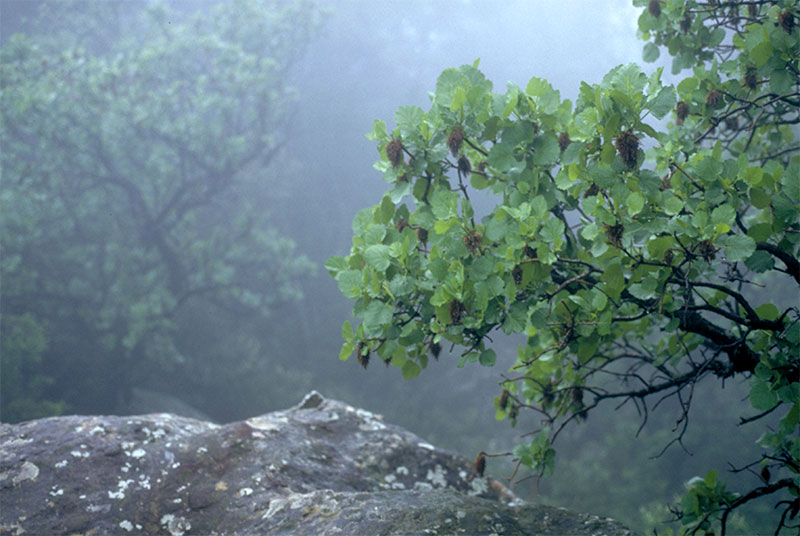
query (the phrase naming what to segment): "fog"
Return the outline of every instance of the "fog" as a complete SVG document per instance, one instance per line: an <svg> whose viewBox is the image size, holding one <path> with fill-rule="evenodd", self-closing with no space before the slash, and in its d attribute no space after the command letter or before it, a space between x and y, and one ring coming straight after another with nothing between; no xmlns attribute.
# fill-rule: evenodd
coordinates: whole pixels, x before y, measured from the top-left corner
<svg viewBox="0 0 800 536"><path fill-rule="evenodd" d="M296 96L284 123L280 153L267 167L252 172L263 178L255 190L226 196L226 214L237 214L237 199L257 200L258 210L270 227L295 243L294 251L283 255L307 258L316 268L299 268L285 297L272 303L269 317L238 317L229 312L215 325L211 302L203 302L175 316L183 331L173 360L137 361L123 396L101 397L92 390L122 392L115 386L102 384L113 372L99 374L92 384L75 388L87 373L74 353L59 354L51 348L42 354L53 360L51 383L39 393L65 402L62 411L102 414L179 410L223 423L294 405L310 389L384 415L385 421L403 425L436 445L473 457L478 450L504 452L538 423L531 416L523 416L516 428L495 420L492 398L499 393L498 381L514 360L516 340L495 339L499 357L496 367L455 367L456 359L444 354L417 378L404 382L397 369L384 367L380 360L363 371L354 358L342 363L338 358L342 323L351 317L351 307L322 266L329 256L347 254L352 236L351 221L357 210L379 203L388 186L372 165L378 158L375 143L365 138L376 118L392 126L395 109L405 104L425 107L441 70L480 60L480 68L501 92L509 82L524 87L531 76L546 78L563 96L574 100L581 82L597 83L610 68L623 63L641 62L641 44L636 35L637 10L627 0L519 0L506 2L441 0L382 1L352 0L320 3L326 12L304 51L300 49L284 75ZM645 526L624 490L643 478L653 482L653 496L641 497L642 503L665 504L681 491L682 483L703 469L708 458L687 458L676 448L658 460L648 461L670 438L659 432L648 440L649 426L637 444L634 437L639 420L633 411L607 409L565 436L553 484L528 482L517 488L521 496L619 517L640 529ZM0 36L5 47L15 31L42 36L42 29L29 21L39 6L56 6L32 1L4 0L0 6ZM220 2L168 2L176 24ZM630 445L649 465L631 467L607 454L621 443ZM119 2L117 16L121 28L146 5L142 2ZM93 41L91 27L75 39L96 45L101 55L110 28L98 27L103 34ZM686 442L701 452L705 447L701 430L693 429ZM667 407L651 428L672 427L674 416ZM220 344L220 333L242 332L241 345ZM508 476L509 464L492 461L488 471L499 477ZM3 313L23 314L26 308L8 298ZM74 9L91 11L93 3L76 1ZM727 389L735 403L739 398L735 383ZM597 480L598 465L604 465L604 480ZM215 217L209 216L204 225L214 228ZM580 488L571 499L565 488Z"/></svg>

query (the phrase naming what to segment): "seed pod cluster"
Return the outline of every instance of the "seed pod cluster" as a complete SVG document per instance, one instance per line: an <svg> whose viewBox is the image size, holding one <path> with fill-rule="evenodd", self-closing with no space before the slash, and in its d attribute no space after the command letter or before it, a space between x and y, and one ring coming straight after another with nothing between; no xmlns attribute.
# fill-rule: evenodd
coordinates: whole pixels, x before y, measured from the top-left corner
<svg viewBox="0 0 800 536"><path fill-rule="evenodd" d="M359 364L365 369L367 369L369 363L370 357L370 353L368 347L367 350L361 342L356 345L356 356Z"/></svg>
<svg viewBox="0 0 800 536"><path fill-rule="evenodd" d="M794 16L791 11L787 9L780 14L778 18L779 23L782 28L786 33L791 34L795 26Z"/></svg>
<svg viewBox="0 0 800 536"><path fill-rule="evenodd" d="M452 324L460 324L466 311L464 304L457 300L452 300L449 305L449 310Z"/></svg>
<svg viewBox="0 0 800 536"><path fill-rule="evenodd" d="M612 226L606 225L605 230L607 238L609 243L614 246L620 248L623 242L621 242L624 232L624 226L618 223Z"/></svg>
<svg viewBox="0 0 800 536"><path fill-rule="evenodd" d="M438 360L439 355L440 355L442 348L440 343L432 341L429 345L429 347L430 351L434 358Z"/></svg>
<svg viewBox="0 0 800 536"><path fill-rule="evenodd" d="M561 151L564 151L571 143L570 137L569 136L567 132L563 132L559 135L558 140L558 144Z"/></svg>
<svg viewBox="0 0 800 536"><path fill-rule="evenodd" d="M743 81L743 85L749 89L754 90L757 85L757 76L755 68L748 68L745 74Z"/></svg>
<svg viewBox="0 0 800 536"><path fill-rule="evenodd" d="M697 243L697 248L700 255L709 263L715 258L716 254L716 249L713 244L710 240L705 240Z"/></svg>
<svg viewBox="0 0 800 536"><path fill-rule="evenodd" d="M469 160L465 155L461 155L458 160L458 170L462 175L467 176L471 173L471 164Z"/></svg>
<svg viewBox="0 0 800 536"><path fill-rule="evenodd" d="M510 394L509 393L506 389L503 389L501 395L500 394L499 404L500 408L501 408L505 410L507 408Z"/></svg>
<svg viewBox="0 0 800 536"><path fill-rule="evenodd" d="M615 143L618 154L629 169L636 168L639 145L639 139L632 131L624 131L615 139Z"/></svg>
<svg viewBox="0 0 800 536"><path fill-rule="evenodd" d="M473 467L476 474L481 478L484 474L486 464L486 460L485 453L481 451L477 455L473 463Z"/></svg>
<svg viewBox="0 0 800 536"><path fill-rule="evenodd" d="M402 142L398 139L393 139L387 144L386 149L386 153L389 160L393 167L396 167L402 163L403 163L403 147Z"/></svg>
<svg viewBox="0 0 800 536"><path fill-rule="evenodd" d="M421 227L420 226L417 230L417 236L420 242L427 243L428 235L428 231L425 229Z"/></svg>
<svg viewBox="0 0 800 536"><path fill-rule="evenodd" d="M650 0L648 6L648 10L651 15L656 18L660 17L661 13L661 8L659 0Z"/></svg>
<svg viewBox="0 0 800 536"><path fill-rule="evenodd" d="M584 199L591 196L596 195L600 192L600 190L598 186L594 183L592 183L586 191L583 196Z"/></svg>
<svg viewBox="0 0 800 536"><path fill-rule="evenodd" d="M513 268L512 273L512 277L515 284L519 286L522 283L523 271L520 265L517 265Z"/></svg>
<svg viewBox="0 0 800 536"><path fill-rule="evenodd" d="M722 95L718 89L714 88L707 93L706 100L706 104L710 107L714 108L720 103Z"/></svg>
<svg viewBox="0 0 800 536"><path fill-rule="evenodd" d="M687 13L680 23L680 28L683 33L687 33L690 31L692 24L692 20L691 16Z"/></svg>
<svg viewBox="0 0 800 536"><path fill-rule="evenodd" d="M448 136L447 140L447 144L453 157L457 156L463 143L464 137L463 129L457 124L452 130Z"/></svg>
<svg viewBox="0 0 800 536"><path fill-rule="evenodd" d="M688 116L690 111L689 105L685 101L681 101L677 103L675 110L676 116L676 124L682 125L684 121Z"/></svg>
<svg viewBox="0 0 800 536"><path fill-rule="evenodd" d="M466 234L463 238L463 242L467 249L470 254L474 256L479 253L482 245L482 235L478 232L476 230L472 230Z"/></svg>

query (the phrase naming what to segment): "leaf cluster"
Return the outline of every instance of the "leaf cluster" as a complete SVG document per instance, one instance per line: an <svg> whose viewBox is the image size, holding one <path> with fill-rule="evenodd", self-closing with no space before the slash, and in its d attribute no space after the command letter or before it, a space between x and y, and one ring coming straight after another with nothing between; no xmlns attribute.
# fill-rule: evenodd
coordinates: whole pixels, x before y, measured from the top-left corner
<svg viewBox="0 0 800 536"><path fill-rule="evenodd" d="M513 451L520 464L544 475L553 471L552 442L567 423L583 419L605 399L634 402L646 422L653 401L675 396L681 408L677 444L688 426L693 386L704 377L749 376L756 421L766 413L781 411L780 429L764 435L762 463L785 474L782 485L750 499L786 490L795 498L800 491L798 425L800 421L800 314L796 300L780 300L779 292L796 296L800 279L799 246L800 160L796 126L800 120L800 30L787 31L786 19L793 7L775 3L665 2L645 10L639 21L648 61L662 45L674 56L673 70L693 69L676 87L662 83L661 68L648 75L634 64L613 68L599 84L582 83L576 102L564 99L547 81L533 77L524 89L511 84L499 94L474 64L442 72L427 111L411 105L397 109L393 131L377 120L368 137L377 142L381 158L375 166L390 186L379 205L359 211L353 222L353 245L348 256L331 258L326 265L344 295L353 301L357 325L344 324L342 360L356 351L363 365L372 353L410 378L418 375L443 344L461 348L458 364L494 365L498 355L490 348L492 333L521 334L526 338L502 383L503 393L495 401L498 417L514 423L522 408L539 413L547 425L529 442ZM714 519L724 529L728 513L739 505L715 480L695 516L691 499L678 513L691 531ZM795 511L796 499L789 499L777 526L783 526ZM487 196L495 204L482 215L475 205Z"/></svg>

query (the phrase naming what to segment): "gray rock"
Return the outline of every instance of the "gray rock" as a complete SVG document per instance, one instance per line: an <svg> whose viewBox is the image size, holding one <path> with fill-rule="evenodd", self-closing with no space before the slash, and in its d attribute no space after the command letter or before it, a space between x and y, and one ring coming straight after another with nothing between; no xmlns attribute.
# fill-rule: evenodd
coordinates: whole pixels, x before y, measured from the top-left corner
<svg viewBox="0 0 800 536"><path fill-rule="evenodd" d="M295 535L483 535L558 534L623 536L633 534L617 522L556 508L524 504L499 483L476 476L464 457L436 448L404 429L383 422L382 417L311 392L297 407L222 426L170 414L154 414L131 417L56 417L0 427L0 534L96 534L235 535L262 534Z"/></svg>

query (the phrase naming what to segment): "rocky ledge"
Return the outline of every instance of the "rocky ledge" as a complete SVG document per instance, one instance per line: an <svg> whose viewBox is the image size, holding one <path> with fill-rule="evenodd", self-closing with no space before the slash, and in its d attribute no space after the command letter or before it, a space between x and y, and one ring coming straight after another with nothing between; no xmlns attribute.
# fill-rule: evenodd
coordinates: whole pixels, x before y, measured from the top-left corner
<svg viewBox="0 0 800 536"><path fill-rule="evenodd" d="M439 449L400 427L384 423L381 416L311 393L293 408L222 426L165 413L128 417L102 416L69 416L43 419L14 425L0 424L0 534L73 535L129 534L202 535L452 535L633 535L614 520L550 507L522 503L498 482L475 475L470 462L457 454Z"/></svg>

